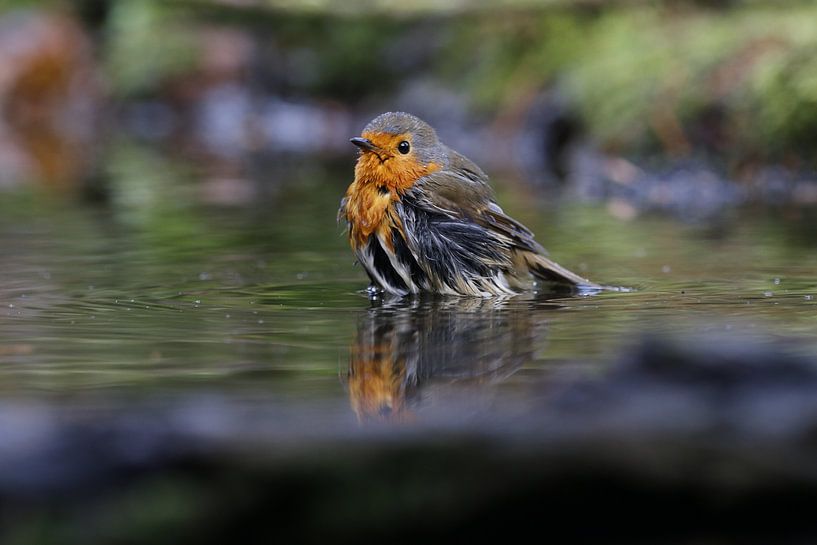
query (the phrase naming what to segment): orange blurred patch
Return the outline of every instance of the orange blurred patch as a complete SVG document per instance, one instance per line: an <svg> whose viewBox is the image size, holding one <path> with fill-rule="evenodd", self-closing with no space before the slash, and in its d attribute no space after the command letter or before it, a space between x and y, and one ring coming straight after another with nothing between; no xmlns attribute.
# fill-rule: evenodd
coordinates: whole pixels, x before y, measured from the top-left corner
<svg viewBox="0 0 817 545"><path fill-rule="evenodd" d="M17 165L26 165L17 175L28 180L36 180L53 187L70 188L81 183L87 170L91 148L90 138L94 128L94 110L98 108L96 73L90 39L78 23L68 16L30 12L23 15L11 13L7 18L16 18L15 24L3 25L0 31L0 76L0 124L7 126L6 137L0 141L0 156L15 157Z"/></svg>
<svg viewBox="0 0 817 545"><path fill-rule="evenodd" d="M353 346L348 379L349 392L352 408L360 421L405 422L413 420L413 415L407 406L406 393L406 367L404 359L395 359L393 351L390 343L371 345L360 342Z"/></svg>

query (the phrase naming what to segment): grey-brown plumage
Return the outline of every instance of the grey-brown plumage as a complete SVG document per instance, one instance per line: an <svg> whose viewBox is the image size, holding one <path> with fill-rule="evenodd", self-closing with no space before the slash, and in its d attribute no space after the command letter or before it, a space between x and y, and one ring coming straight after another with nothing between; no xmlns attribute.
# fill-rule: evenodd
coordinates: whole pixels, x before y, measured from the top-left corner
<svg viewBox="0 0 817 545"><path fill-rule="evenodd" d="M373 120L353 142L361 148L355 179L341 205L340 216L348 222L352 246L375 285L391 293L402 294L430 291L442 293L485 296L514 293L531 287L533 280L590 288L600 287L552 261L529 229L504 213L497 203L487 176L476 164L439 141L433 128L418 118L407 113L386 113Z"/></svg>

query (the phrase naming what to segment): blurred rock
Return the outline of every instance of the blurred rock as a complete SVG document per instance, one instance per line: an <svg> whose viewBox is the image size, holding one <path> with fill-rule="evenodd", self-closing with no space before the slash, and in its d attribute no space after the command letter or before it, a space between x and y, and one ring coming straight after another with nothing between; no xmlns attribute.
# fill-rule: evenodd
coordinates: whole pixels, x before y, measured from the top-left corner
<svg viewBox="0 0 817 545"><path fill-rule="evenodd" d="M726 210L758 198L745 185L724 177L706 162L689 160L666 163L652 168L641 167L623 158L606 156L585 145L576 148L571 154L567 178L570 192L578 199L607 202L609 211L622 219L631 219L639 213L657 211L670 213L686 221L710 220L719 217Z"/></svg>
<svg viewBox="0 0 817 545"><path fill-rule="evenodd" d="M297 102L270 99L265 103L262 114L262 128L266 143L272 150L291 153L306 154L349 151L349 135L358 134L352 124L352 118L347 110L329 103Z"/></svg>

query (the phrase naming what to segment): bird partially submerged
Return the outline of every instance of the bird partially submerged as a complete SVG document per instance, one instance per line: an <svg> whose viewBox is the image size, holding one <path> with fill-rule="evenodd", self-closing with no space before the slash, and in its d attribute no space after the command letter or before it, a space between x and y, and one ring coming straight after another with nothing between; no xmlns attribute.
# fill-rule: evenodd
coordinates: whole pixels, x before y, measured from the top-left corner
<svg viewBox="0 0 817 545"><path fill-rule="evenodd" d="M390 112L378 116L365 127L361 136L350 139L360 150L353 181L341 203L339 218L347 222L350 245L375 286L395 295L425 292L479 296L507 295L531 288L535 280L593 290L601 287L550 260L529 229L504 213L497 203L486 174L472 161L440 142L434 128L409 113Z"/></svg>

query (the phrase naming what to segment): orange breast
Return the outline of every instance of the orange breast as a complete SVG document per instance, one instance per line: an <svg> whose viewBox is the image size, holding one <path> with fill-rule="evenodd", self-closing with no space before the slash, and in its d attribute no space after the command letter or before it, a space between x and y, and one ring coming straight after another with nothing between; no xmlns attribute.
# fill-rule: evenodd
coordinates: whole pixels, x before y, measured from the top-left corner
<svg viewBox="0 0 817 545"><path fill-rule="evenodd" d="M393 205L400 200L402 194L414 185L417 180L440 169L439 165L432 163L425 165L413 160L396 156L388 158L384 161L373 153L364 153L359 157L355 170L355 180L349 187L347 191L346 217L350 224L350 242L355 249L365 244L369 236L375 233L382 234L385 242L390 245L389 231L395 227L400 229L400 223Z"/></svg>
<svg viewBox="0 0 817 545"><path fill-rule="evenodd" d="M397 217L393 212L392 202L400 199L395 192L383 193L375 184L361 183L357 180L352 183L347 191L346 217L350 225L350 241L355 248L359 248L365 244L371 234L381 230L390 229L393 222L391 218Z"/></svg>

